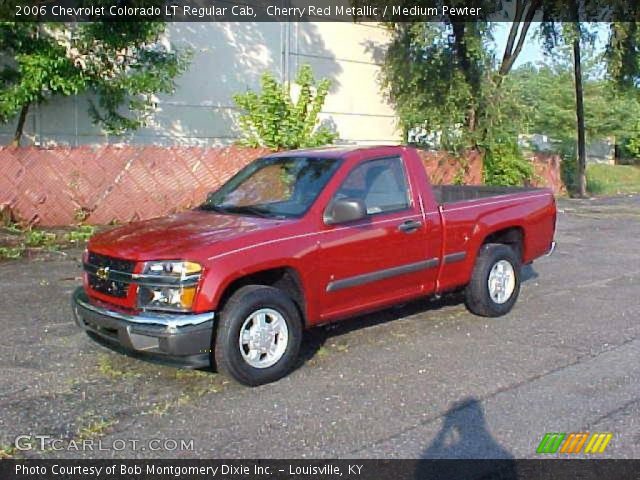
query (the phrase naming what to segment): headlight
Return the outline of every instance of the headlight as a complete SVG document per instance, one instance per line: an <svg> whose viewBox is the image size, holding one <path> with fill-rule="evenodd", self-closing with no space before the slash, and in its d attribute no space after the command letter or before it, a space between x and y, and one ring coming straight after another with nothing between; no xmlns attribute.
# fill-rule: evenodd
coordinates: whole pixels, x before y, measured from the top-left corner
<svg viewBox="0 0 640 480"><path fill-rule="evenodd" d="M159 262L147 262L143 271L143 274L148 275L171 276L183 279L186 277L193 275L199 275L202 269L198 263L186 261L161 261Z"/></svg>
<svg viewBox="0 0 640 480"><path fill-rule="evenodd" d="M137 276L140 280L138 290L138 305L142 308L152 310L190 311L194 302L197 285L202 269L200 265L194 262L182 261L160 261L158 262L148 262L145 266L142 274Z"/></svg>

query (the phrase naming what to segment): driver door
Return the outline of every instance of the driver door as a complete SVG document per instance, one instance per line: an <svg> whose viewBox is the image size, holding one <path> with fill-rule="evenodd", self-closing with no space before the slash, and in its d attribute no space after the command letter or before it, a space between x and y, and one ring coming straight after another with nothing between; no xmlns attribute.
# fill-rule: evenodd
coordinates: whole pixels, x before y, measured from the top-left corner
<svg viewBox="0 0 640 480"><path fill-rule="evenodd" d="M425 225L419 207L411 197L404 163L402 157L388 157L366 161L354 167L336 193L334 198L357 198L364 202L367 214L365 218L348 223L326 226L326 231L321 236L317 274L322 288L320 314L321 320L330 320L401 299L416 296L421 292L425 277L425 270L437 266L437 262L432 266L427 260Z"/></svg>

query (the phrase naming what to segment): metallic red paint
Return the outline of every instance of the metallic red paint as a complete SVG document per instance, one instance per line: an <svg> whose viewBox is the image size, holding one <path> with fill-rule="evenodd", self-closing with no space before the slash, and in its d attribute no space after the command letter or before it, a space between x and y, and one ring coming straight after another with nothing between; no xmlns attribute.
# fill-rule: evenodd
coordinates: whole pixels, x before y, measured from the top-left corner
<svg viewBox="0 0 640 480"><path fill-rule="evenodd" d="M141 271L142 262L152 260L186 260L198 262L204 267L194 306L195 313L218 310L225 289L233 282L246 275L274 268L289 268L297 273L303 289L306 321L309 326L333 321L409 299L450 290L465 285L469 281L478 250L489 234L508 228L520 228L523 238L523 262L528 263L550 250L555 228L555 203L551 190L542 189L438 206L422 164L415 150L408 147L383 146L318 149L304 152L315 156L343 158L343 162L308 212L302 218L281 220L219 214L209 211L190 211L162 218L129 224L94 236L87 247L96 253L137 262L136 272ZM345 225L324 225L323 212L341 183L355 166L368 160L391 156L402 157L409 182L411 205L405 210L374 215ZM433 266L332 291L327 288L333 282L409 265L418 265L433 260L438 262ZM110 303L122 308L135 309L136 286L131 284L127 298L114 298L89 289L85 276L85 290L95 300ZM399 231L397 226L408 220L421 221L421 226L410 234ZM444 257L452 254L457 261L443 262Z"/></svg>

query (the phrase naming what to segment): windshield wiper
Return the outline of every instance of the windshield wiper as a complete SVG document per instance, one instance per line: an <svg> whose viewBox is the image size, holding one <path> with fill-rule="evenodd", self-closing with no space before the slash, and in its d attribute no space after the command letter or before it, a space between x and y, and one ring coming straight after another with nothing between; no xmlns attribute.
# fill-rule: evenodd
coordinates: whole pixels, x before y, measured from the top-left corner
<svg viewBox="0 0 640 480"><path fill-rule="evenodd" d="M227 209L221 205L214 204L210 203L204 203L197 208L201 210L212 211L214 211L220 213L228 213Z"/></svg>
<svg viewBox="0 0 640 480"><path fill-rule="evenodd" d="M275 214L255 206L247 205L245 206L222 207L228 212L233 213L240 213L238 214L246 213L264 218L272 218Z"/></svg>
<svg viewBox="0 0 640 480"><path fill-rule="evenodd" d="M211 210L219 213L234 214L247 214L264 218L285 218L282 215L267 211L259 207L249 205L243 206L236 206L206 203L199 207L204 210Z"/></svg>

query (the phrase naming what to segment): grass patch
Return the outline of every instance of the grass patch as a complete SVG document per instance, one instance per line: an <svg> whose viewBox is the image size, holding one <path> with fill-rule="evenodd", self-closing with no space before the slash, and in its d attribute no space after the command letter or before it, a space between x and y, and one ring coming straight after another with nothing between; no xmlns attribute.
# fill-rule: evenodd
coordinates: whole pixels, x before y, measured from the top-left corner
<svg viewBox="0 0 640 480"><path fill-rule="evenodd" d="M181 393L179 397L171 400L167 400L154 405L154 407L146 413L148 413L156 416L160 416L164 415L173 409L187 404L193 399L189 394Z"/></svg>
<svg viewBox="0 0 640 480"><path fill-rule="evenodd" d="M593 164L587 166L587 190L594 195L610 195L640 193L640 167L628 165L613 165Z"/></svg>
<svg viewBox="0 0 640 480"><path fill-rule="evenodd" d="M24 231L24 237L23 241L25 246L34 248L43 247L50 247L56 245L57 237L55 233L46 231L44 230L30 229Z"/></svg>
<svg viewBox="0 0 640 480"><path fill-rule="evenodd" d="M15 458L15 456L17 452L17 450L15 446L0 446L0 459L10 459Z"/></svg>
<svg viewBox="0 0 640 480"><path fill-rule="evenodd" d="M221 377L215 373L208 371L181 369L149 362L136 361L124 355L119 355L104 353L98 356L97 369L100 375L116 382L125 382L136 385L142 382L151 389L141 388L138 393L139 398L147 398L152 405L150 409L140 412L144 415L162 416L170 411L192 402L208 394L218 393L224 389L227 382ZM158 390L165 390L169 393L168 398L154 401Z"/></svg>
<svg viewBox="0 0 640 480"><path fill-rule="evenodd" d="M329 355L330 353L328 349L324 346L322 346L316 351L315 355L318 357L325 357Z"/></svg>
<svg viewBox="0 0 640 480"><path fill-rule="evenodd" d="M78 430L77 437L74 439L80 441L98 437L104 435L107 429L116 424L118 422L114 419L99 419L79 428Z"/></svg>
<svg viewBox="0 0 640 480"><path fill-rule="evenodd" d="M181 375L175 375L175 385L180 390L180 394L175 397L153 404L152 408L142 413L157 416L162 416L170 411L190 403L206 395L220 392L223 386L216 374L208 372L197 372L198 375L189 376Z"/></svg>
<svg viewBox="0 0 640 480"><path fill-rule="evenodd" d="M88 225L78 225L75 229L68 232L65 236L66 241L70 243L76 243L87 242L91 236L95 233L96 229L94 226Z"/></svg>
<svg viewBox="0 0 640 480"><path fill-rule="evenodd" d="M25 248L24 246L10 247L0 246L0 259L15 259L20 258L24 254Z"/></svg>
<svg viewBox="0 0 640 480"><path fill-rule="evenodd" d="M95 419L95 415L92 411L90 414L79 417L76 421L79 425L74 434L71 438L59 438L56 440L63 440L67 446L99 437L106 435L108 429L119 422L113 418L99 418ZM31 436L26 444L30 445L30 449L35 450L42 454L47 454L55 451L50 443L41 450L37 446L36 437ZM5 458L17 458L19 452L13 448L0 450L0 459ZM5 450L5 454L10 456L3 457L3 450ZM92 416L94 419L86 423Z"/></svg>
<svg viewBox="0 0 640 480"><path fill-rule="evenodd" d="M67 228L54 231L34 228L22 228L16 224L10 224L0 229L0 259L16 259L22 257L30 251L57 251L62 248L83 244L95 233L96 229L90 225L82 225L76 226L71 229Z"/></svg>
<svg viewBox="0 0 640 480"><path fill-rule="evenodd" d="M126 368L127 364L123 364L122 359L117 359L113 356L109 354L100 354L98 360L98 369L101 374L110 378L115 379L137 377L141 376L142 372L137 372L131 369Z"/></svg>

